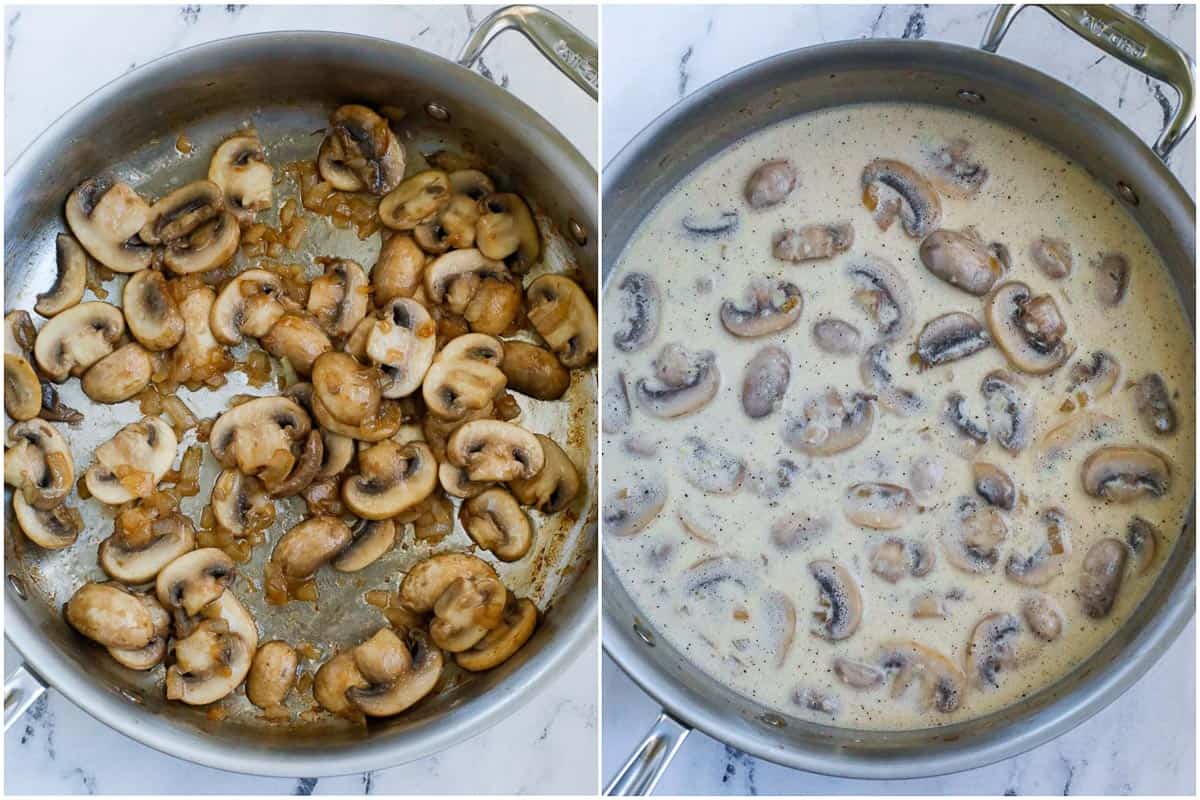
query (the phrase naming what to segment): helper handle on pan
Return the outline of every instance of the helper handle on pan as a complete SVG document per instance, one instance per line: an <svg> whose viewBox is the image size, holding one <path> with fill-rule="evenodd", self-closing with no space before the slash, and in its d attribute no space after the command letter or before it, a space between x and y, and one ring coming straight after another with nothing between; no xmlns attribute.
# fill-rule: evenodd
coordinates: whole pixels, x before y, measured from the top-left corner
<svg viewBox="0 0 1200 800"><path fill-rule="evenodd" d="M605 789L605 796L615 796L646 795L651 793L690 730L663 711L632 754Z"/></svg>
<svg viewBox="0 0 1200 800"><path fill-rule="evenodd" d="M1165 160L1195 122L1195 66L1191 58L1181 49L1136 18L1110 5L1036 4L1067 27L1092 44L1150 77L1168 84L1178 93L1178 103L1153 148L1156 154ZM997 5L981 44L982 49L995 53L1013 20L1026 4Z"/></svg>
<svg viewBox="0 0 1200 800"><path fill-rule="evenodd" d="M4 703L4 727L6 731L47 691L47 686L33 673L23 665L19 665L5 680Z"/></svg>
<svg viewBox="0 0 1200 800"><path fill-rule="evenodd" d="M560 16L539 7L526 5L516 5L503 8L486 17L473 31L458 58L458 63L470 69L497 34L510 29L520 32L556 67L594 100L598 99L598 53L596 44Z"/></svg>

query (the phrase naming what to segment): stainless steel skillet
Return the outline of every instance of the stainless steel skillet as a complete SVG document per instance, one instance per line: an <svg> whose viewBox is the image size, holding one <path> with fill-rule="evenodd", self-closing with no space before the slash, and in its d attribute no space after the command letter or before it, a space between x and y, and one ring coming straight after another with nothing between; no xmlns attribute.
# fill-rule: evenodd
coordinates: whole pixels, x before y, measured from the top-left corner
<svg viewBox="0 0 1200 800"><path fill-rule="evenodd" d="M541 117L501 88L466 69L495 34L509 27L520 31L582 88L595 92L595 47L560 18L530 6L507 8L481 23L461 55L461 65L409 47L367 37L317 32L266 33L206 44L162 58L100 89L62 117L29 148L6 174L5 309L32 307L32 295L53 280L53 236L64 228L61 206L73 185L92 174L114 173L155 195L166 179L189 180L203 175L212 149L224 136L250 123L258 127L276 171L295 158L312 158L330 110L344 102L401 107L409 159L441 148L477 155L496 171L498 180L532 199L545 237L550 269L576 268L585 284L596 286L598 205L595 172L577 151ZM406 715L363 730L330 722L274 728L235 702L224 722L209 720L204 711L165 702L155 678L124 670L69 631L58 607L85 576L95 575L95 543L111 531L111 521L85 510L86 531L71 549L51 554L18 545L19 533L6 534L5 632L26 662L6 679L5 712L7 725L49 685L114 729L172 755L227 770L279 776L343 774L387 767L428 755L480 732L516 709L595 636L596 599L594 502L595 378L589 373L560 409L525 403L526 423L567 443L587 476L588 492L573 516L544 522L538 554L505 577L547 611L536 637L502 668L450 686ZM423 551L407 546L346 584L324 579L319 608L295 603L276 613L239 591L262 628L313 639L326 651L351 642L382 621L360 602L363 591L385 585ZM137 408L91 406L71 382L63 398L87 415L80 429L66 429L78 465L90 464L92 448L137 414ZM325 251L373 264L379 242L323 229L313 235L300 261ZM212 397L180 394L199 416L210 416L240 387L234 377L228 392ZM185 158L174 146L180 133L193 141L193 157ZM261 551L245 572L261 575ZM203 480L197 503L205 502L210 484ZM453 536L444 547L463 546Z"/></svg>
<svg viewBox="0 0 1200 800"><path fill-rule="evenodd" d="M1189 319L1195 320L1195 205L1162 162L1184 137L1195 119L1193 65L1187 55L1133 18L1106 6L1046 6L1056 18L1106 52L1176 88L1180 98L1152 150L1116 119L1076 91L1036 71L988 52L928 41L876 40L831 44L785 53L742 68L688 97L651 123L604 168L604 211L603 267L606 280L640 223L672 188L709 157L754 131L813 110L867 102L905 102L964 108L1024 130L1083 165L1116 196L1157 244ZM931 730L896 733L864 732L821 725L782 715L724 687L691 665L640 613L606 561L603 565L603 635L606 651L663 709L663 714L606 789L612 795L650 792L688 731L696 728L744 752L798 769L845 777L899 779L939 774L981 766L1023 752L1074 727L1115 699L1169 646L1194 612L1195 527L1194 502L1190 518L1158 583L1116 635L1070 675L1021 704L980 719ZM999 6L982 46L994 53L1019 7Z"/></svg>

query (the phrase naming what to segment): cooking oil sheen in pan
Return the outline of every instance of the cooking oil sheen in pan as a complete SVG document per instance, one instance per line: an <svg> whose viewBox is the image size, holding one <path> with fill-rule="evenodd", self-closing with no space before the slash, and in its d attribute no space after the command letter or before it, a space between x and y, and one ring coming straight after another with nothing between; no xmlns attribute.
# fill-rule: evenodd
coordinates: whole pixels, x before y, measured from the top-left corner
<svg viewBox="0 0 1200 800"><path fill-rule="evenodd" d="M1149 590L1181 531L1194 489L1194 345L1169 275L1148 240L1116 199L1076 164L1012 128L949 110L880 104L815 113L764 130L728 148L689 176L649 215L622 255L605 293L605 382L623 372L631 406L630 422L618 433L604 422L604 515L607 523L611 500L656 479L666 486L666 503L644 530L619 536L608 523L604 542L611 565L649 622L701 669L746 696L790 715L858 729L911 730L979 717L1017 702L1068 674L1115 632ZM984 241L1007 244L1013 264L1000 281L1017 280L1056 299L1076 351L1064 366L1045 376L1019 375L1036 408L1030 446L1013 456L993 437L970 459L940 421L947 393L960 391L974 420L988 425L980 384L989 371L1011 368L995 346L948 364L921 370L910 357L923 324L949 311L965 311L983 321L984 301L942 281L926 269L900 220L883 232L863 204L862 168L875 158L898 159L929 175L933 155L956 139L970 143L969 159L990 171L976 197L942 195L943 229L975 228ZM856 301L847 269L871 255L898 270L913 297L914 326L890 348L893 386L914 392L923 409L905 418L876 405L874 425L864 442L833 456L810 456L788 445L782 435L787 422L801 416L805 402L830 386L845 393L867 391L860 373L861 353L878 339L878 328ZM962 528L953 522L957 500L976 496L971 461L995 463L1016 480L1016 508L1001 513L1009 529L995 568L970 575L951 564L945 544ZM919 674L906 689L893 667L874 688L852 689L832 669L836 657L880 668L883 643L908 640L938 651L965 673L969 687L949 714L925 703ZM1086 495L1081 484L1082 463L1100 445L1131 443L1153 446L1171 461L1171 484L1164 496L1115 505ZM714 354L721 383L712 402L687 415L665 420L651 416L637 398L637 380L654 378L654 360L669 342ZM1112 613L1098 620L1084 614L1077 591L1086 553L1104 536L1124 540L1134 514L1155 525L1162 537L1156 561L1140 576L1130 555ZM1111 392L1085 408L1112 417L1091 437L1050 458L1039 444L1049 430L1081 410L1064 411L1071 364L1101 348L1117 358L1123 373ZM748 283L759 276L790 281L800 287L804 308L796 325L760 338L734 338L722 325L719 309L726 298L745 306ZM848 487L861 482L884 482L915 489L917 470L943 471L936 489L918 493L913 517L896 530L875 530L852 524L842 506ZM832 558L845 565L862 594L861 623L849 637L834 642L813 634L821 594L809 563ZM661 295L657 335L642 349L624 353L611 345L623 311L619 284L631 270L651 274ZM1064 510L1070 551L1059 573L1041 588L1023 587L1005 575L1009 555L1032 553L1048 539L1040 512L1051 506ZM790 380L778 410L754 420L742 410L742 385L748 362L766 345L779 346L790 356ZM785 227L850 222L856 234L851 248L829 259L796 264L772 258L772 238ZM968 643L978 621L997 611L1020 619L1013 662L988 682L968 665ZM689 436L725 450L746 464L746 480L733 494L707 494L688 481L683 468L697 464L684 440ZM937 560L929 574L890 582L871 571L874 549L891 536L924 546ZM796 166L800 183L781 205L753 211L742 195L748 177L763 162L784 158ZM1131 382L1156 371L1165 380L1179 425L1173 435L1155 435L1138 414ZM1104 253L1124 253L1131 265L1127 295L1115 309L1100 305L1093 262ZM1075 267L1066 279L1052 281L1030 259L1029 244L1043 234L1070 243ZM854 324L864 338L855 355L830 355L814 345L813 323L833 316ZM1041 593L1057 606L1065 623L1056 642L1039 640L1022 616L1022 603ZM785 550L772 541L772 526L792 513L828 522ZM729 211L737 212L737 226L721 235L691 233L681 223L686 218L716 224ZM913 603L928 592L944 608L945 617L914 618ZM789 486L770 496L783 460L793 463ZM681 513L701 536L687 533Z"/></svg>

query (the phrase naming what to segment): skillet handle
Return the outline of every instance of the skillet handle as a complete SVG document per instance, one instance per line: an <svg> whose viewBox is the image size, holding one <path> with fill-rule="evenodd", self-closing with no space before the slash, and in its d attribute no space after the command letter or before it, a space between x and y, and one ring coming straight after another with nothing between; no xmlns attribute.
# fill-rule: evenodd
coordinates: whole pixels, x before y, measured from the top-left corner
<svg viewBox="0 0 1200 800"><path fill-rule="evenodd" d="M515 5L500 9L483 20L471 34L458 58L459 65L470 68L497 35L507 30L516 30L527 38L541 54L594 100L598 99L598 52L595 43L561 17L545 9L528 5Z"/></svg>
<svg viewBox="0 0 1200 800"><path fill-rule="evenodd" d="M605 789L605 796L650 795L691 729L684 726L664 711L638 746Z"/></svg>
<svg viewBox="0 0 1200 800"><path fill-rule="evenodd" d="M15 669L12 674L6 677L4 696L4 727L6 731L47 691L47 687L38 676L29 670L22 664Z"/></svg>
<svg viewBox="0 0 1200 800"><path fill-rule="evenodd" d="M1171 113L1153 149L1164 161L1191 128L1195 120L1195 64L1183 50L1136 18L1112 6L1105 5L1035 4L1093 45L1150 77L1168 84L1178 93L1178 104ZM995 53L1015 17L1027 4L996 5L980 48Z"/></svg>

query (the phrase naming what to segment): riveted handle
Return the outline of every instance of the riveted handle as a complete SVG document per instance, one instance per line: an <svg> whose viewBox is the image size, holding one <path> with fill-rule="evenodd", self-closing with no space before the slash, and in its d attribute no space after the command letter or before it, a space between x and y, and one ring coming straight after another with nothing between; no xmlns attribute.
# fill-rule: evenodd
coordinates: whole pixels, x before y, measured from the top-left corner
<svg viewBox="0 0 1200 800"><path fill-rule="evenodd" d="M595 43L560 16L542 8L526 5L516 5L503 8L486 17L473 31L458 58L460 65L470 68L497 35L507 30L516 30L531 42L541 54L594 100L598 98L598 52Z"/></svg>
<svg viewBox="0 0 1200 800"><path fill-rule="evenodd" d="M616 796L646 795L651 793L677 751L691 730L663 711L638 746L605 789L605 795Z"/></svg>
<svg viewBox="0 0 1200 800"><path fill-rule="evenodd" d="M1068 28L1095 46L1148 76L1168 84L1177 92L1178 100L1153 148L1157 155L1165 160L1191 128L1195 119L1195 65L1191 58L1181 49L1138 19L1114 7L1106 5L1033 4L1047 12ZM980 46L985 50L995 53L1016 16L1028 4L1005 4L995 8Z"/></svg>
<svg viewBox="0 0 1200 800"><path fill-rule="evenodd" d="M47 691L47 687L38 676L29 670L22 664L15 669L5 680L4 709L4 726L6 731Z"/></svg>

